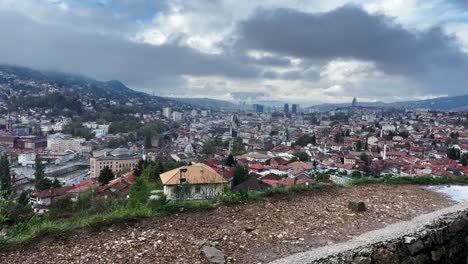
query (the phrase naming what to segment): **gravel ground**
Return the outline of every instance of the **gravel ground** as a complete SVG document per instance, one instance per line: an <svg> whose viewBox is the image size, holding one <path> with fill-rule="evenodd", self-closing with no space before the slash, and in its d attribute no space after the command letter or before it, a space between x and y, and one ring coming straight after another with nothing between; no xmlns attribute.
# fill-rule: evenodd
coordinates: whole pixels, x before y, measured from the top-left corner
<svg viewBox="0 0 468 264"><path fill-rule="evenodd" d="M398 186L370 185L364 186L319 190L305 194L291 195L243 205L229 206L220 206L211 211L185 212L166 217L158 217L134 223L129 223L102 228L98 230L79 230L64 239L56 240L46 239L28 247L0 253L0 263L208 263L200 251L200 246L207 241L223 251L230 262L243 263L264 263L296 253L349 240L368 231L380 228L396 222L408 220L420 215L453 205L453 201L442 195L417 186ZM369 210L362 213L355 213L347 209L348 201L365 201Z"/></svg>

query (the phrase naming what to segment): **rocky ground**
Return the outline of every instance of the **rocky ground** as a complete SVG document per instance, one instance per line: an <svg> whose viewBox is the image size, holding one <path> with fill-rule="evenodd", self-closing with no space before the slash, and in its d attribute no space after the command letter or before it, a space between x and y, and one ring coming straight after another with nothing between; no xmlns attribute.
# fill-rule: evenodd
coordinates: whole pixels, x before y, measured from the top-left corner
<svg viewBox="0 0 468 264"><path fill-rule="evenodd" d="M228 262L243 263L265 263L284 256L321 246L348 240L367 231L380 228L392 223L413 218L418 215L440 209L453 204L448 198L417 186L395 186L374 185L320 190L312 192L268 199L250 204L231 206L220 206L210 211L184 212L166 217L158 217L134 223L129 223L93 230L79 230L65 239L45 240L28 247L0 253L0 263L209 263L202 251L211 251L215 247L223 252ZM363 213L357 213L348 209L348 201L364 201L369 209Z"/></svg>

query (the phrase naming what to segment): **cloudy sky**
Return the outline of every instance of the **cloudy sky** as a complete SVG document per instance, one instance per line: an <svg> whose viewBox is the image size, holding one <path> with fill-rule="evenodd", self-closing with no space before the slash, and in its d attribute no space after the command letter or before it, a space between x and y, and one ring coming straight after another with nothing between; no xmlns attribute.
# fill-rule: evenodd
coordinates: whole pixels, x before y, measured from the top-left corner
<svg viewBox="0 0 468 264"><path fill-rule="evenodd" d="M72 0L0 0L0 63L21 65L43 70L54 70L80 74L101 80L117 79L134 89L162 96L193 97L206 97L231 100L235 97L244 96L306 104L337 102L350 102L354 95L361 101L393 101L468 94L468 0L326 0Z"/></svg>

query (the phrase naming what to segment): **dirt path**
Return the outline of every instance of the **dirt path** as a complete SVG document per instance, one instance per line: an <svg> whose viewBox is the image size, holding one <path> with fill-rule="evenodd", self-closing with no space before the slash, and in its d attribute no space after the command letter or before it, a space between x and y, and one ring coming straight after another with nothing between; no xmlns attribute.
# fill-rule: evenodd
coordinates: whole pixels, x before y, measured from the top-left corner
<svg viewBox="0 0 468 264"><path fill-rule="evenodd" d="M191 212L164 217L155 218L135 223L103 228L97 232L81 231L63 240L45 241L31 247L0 253L0 263L208 263L200 253L199 246L202 241L212 242L225 253L229 261L240 263L262 263L320 246L344 241L370 230L376 229L398 221L410 219L418 215L443 208L455 203L441 195L415 186L395 186L373 185L324 190L298 195L270 199L245 205L229 206L221 206L211 211ZM368 212L355 214L346 208L349 200L361 200L368 204ZM256 227L251 233L244 230L249 227Z"/></svg>

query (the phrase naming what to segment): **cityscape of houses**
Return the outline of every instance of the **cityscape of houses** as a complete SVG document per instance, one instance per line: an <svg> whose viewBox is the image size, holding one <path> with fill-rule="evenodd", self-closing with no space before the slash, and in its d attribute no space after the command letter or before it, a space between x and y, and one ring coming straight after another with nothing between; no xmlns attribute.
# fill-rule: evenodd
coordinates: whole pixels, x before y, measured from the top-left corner
<svg viewBox="0 0 468 264"><path fill-rule="evenodd" d="M169 105L154 113L134 114L140 124L157 124L164 129L155 134L135 135L132 131L111 133L112 123L83 122L79 125L93 136L87 138L65 132L74 121L69 117L44 115L34 109L6 114L0 121L3 128L0 134L0 151L6 154L11 165L13 187L17 193L31 189L30 198L37 213L44 212L58 198L68 196L75 200L80 193L92 190L103 196L128 192L136 177L134 172L141 160L160 162L172 161L181 166L160 174L164 192L169 200L181 198L179 187L182 183L191 185L184 192L183 199L203 199L223 194L225 186L234 191L264 190L273 187L312 184L325 175L328 182L343 183L354 178L365 177L377 178L390 177L468 177L468 149L467 114L462 112L440 112L421 109L406 110L359 106L355 97L351 105L321 113L315 108L301 108L296 104L286 104L282 107L268 107L258 104L239 110L211 110L195 108L175 111ZM37 154L45 165L45 176L51 181L58 181L61 186L34 192L34 167ZM248 169L248 177L239 181L234 179L235 164ZM104 184L98 180L104 169L109 169L115 177Z"/></svg>

